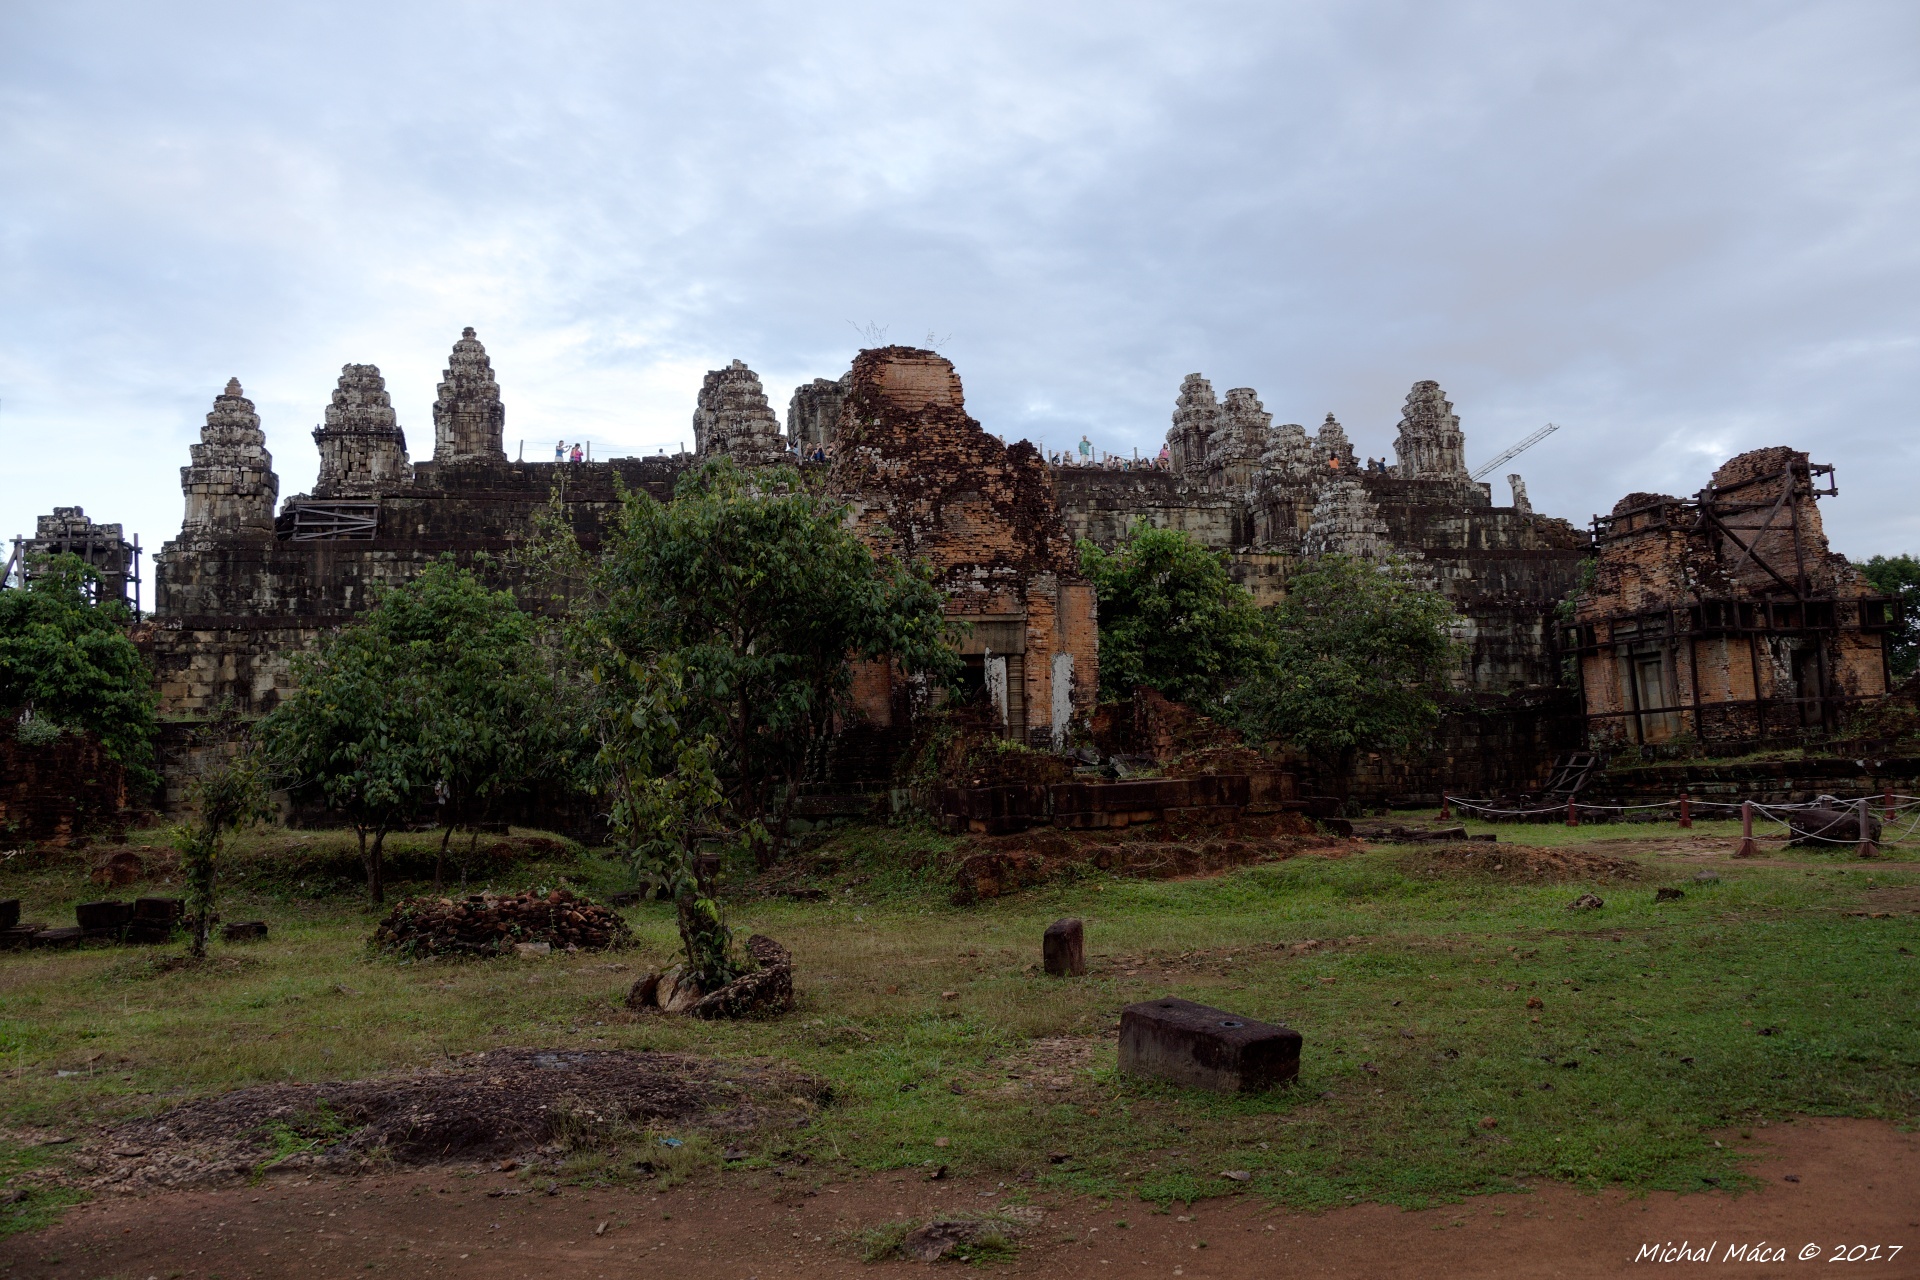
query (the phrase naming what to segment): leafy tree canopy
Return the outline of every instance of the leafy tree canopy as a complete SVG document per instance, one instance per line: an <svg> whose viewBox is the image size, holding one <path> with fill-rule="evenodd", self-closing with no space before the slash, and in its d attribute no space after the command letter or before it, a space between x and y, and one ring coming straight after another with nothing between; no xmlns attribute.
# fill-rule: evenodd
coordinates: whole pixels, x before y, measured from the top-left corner
<svg viewBox="0 0 1920 1280"><path fill-rule="evenodd" d="M1905 607L1903 627L1889 635L1889 662L1893 677L1902 680L1912 675L1920 663L1920 560L1910 554L1895 556L1876 555L1857 566L1872 585L1881 593L1897 597Z"/></svg>
<svg viewBox="0 0 1920 1280"><path fill-rule="evenodd" d="M1247 592L1231 580L1225 556L1202 547L1184 532L1149 528L1139 523L1110 555L1084 539L1079 546L1082 570L1096 586L1100 619L1100 686L1103 699L1121 700L1145 684L1176 700L1216 712L1232 688L1258 665L1265 648L1263 617Z"/></svg>
<svg viewBox="0 0 1920 1280"><path fill-rule="evenodd" d="M29 715L37 722L93 734L139 785L151 787L159 783L151 764L157 700L150 668L127 634L131 616L122 601L93 599L100 575L77 556L62 553L35 564L25 589L0 590L0 712L13 722Z"/></svg>
<svg viewBox="0 0 1920 1280"><path fill-rule="evenodd" d="M1342 555L1327 555L1308 563L1289 580L1286 598L1270 612L1272 655L1234 695L1234 707L1247 728L1309 752L1349 762L1357 749L1411 748L1423 742L1439 719L1438 703L1457 650L1447 631L1453 610L1442 595L1418 585L1399 562L1380 564Z"/></svg>
<svg viewBox="0 0 1920 1280"><path fill-rule="evenodd" d="M956 664L944 613L945 597L923 570L877 559L847 526L846 508L806 485L790 468L746 474L724 458L681 476L673 503L661 504L644 493L630 493L587 576L579 620L585 654L620 706L633 704L632 667L671 655L684 692L683 731L692 739L713 738L717 775L738 821L782 835L794 792L834 728L851 685L850 659L890 658L908 673L944 677ZM771 856L766 840L755 841L760 857Z"/></svg>
<svg viewBox="0 0 1920 1280"><path fill-rule="evenodd" d="M404 586L384 592L370 614L325 640L314 653L294 659L295 691L260 724L260 739L297 786L312 787L353 822L360 836L373 899L383 898L382 847L386 833L435 800L444 825L473 821L492 803L570 763L570 750L585 740L567 734L549 664L534 642L534 625L507 592L489 591L472 573L447 559L431 565Z"/></svg>

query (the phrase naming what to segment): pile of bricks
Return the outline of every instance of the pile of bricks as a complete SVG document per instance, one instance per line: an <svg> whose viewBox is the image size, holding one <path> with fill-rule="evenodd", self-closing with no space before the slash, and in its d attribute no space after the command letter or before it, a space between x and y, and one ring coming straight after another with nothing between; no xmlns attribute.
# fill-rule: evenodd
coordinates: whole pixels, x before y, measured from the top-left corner
<svg viewBox="0 0 1920 1280"><path fill-rule="evenodd" d="M411 898L400 902L375 930L374 945L382 950L427 955L463 954L482 955L510 954L518 946L546 946L555 950L602 950L625 945L631 941L631 931L615 912L561 888L543 895L531 891L509 895L481 894L458 900L447 898Z"/></svg>

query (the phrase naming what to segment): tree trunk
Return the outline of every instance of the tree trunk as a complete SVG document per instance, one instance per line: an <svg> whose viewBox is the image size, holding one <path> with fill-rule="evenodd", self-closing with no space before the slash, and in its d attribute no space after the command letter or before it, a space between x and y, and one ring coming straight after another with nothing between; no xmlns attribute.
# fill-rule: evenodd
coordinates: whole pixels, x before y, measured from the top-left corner
<svg viewBox="0 0 1920 1280"><path fill-rule="evenodd" d="M383 844L387 830L384 825L375 829L374 836L366 862L370 897L371 902L377 905L384 903L384 875Z"/></svg>
<svg viewBox="0 0 1920 1280"><path fill-rule="evenodd" d="M443 883L443 870L449 843L454 827L450 822L443 830L443 838L436 856L433 888L436 895L442 891Z"/></svg>

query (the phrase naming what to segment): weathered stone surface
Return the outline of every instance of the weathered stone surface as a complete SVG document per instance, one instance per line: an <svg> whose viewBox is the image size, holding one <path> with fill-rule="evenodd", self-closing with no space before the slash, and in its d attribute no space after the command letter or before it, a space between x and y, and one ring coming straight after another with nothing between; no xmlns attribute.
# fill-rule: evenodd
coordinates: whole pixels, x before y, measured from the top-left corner
<svg viewBox="0 0 1920 1280"><path fill-rule="evenodd" d="M1794 846L1814 846L1879 841L1883 824L1871 805L1864 806L1866 820L1864 833L1860 820L1861 806L1842 805L1837 802L1829 806L1790 811L1787 816Z"/></svg>
<svg viewBox="0 0 1920 1280"><path fill-rule="evenodd" d="M1405 401L1398 436L1394 442L1398 478L1452 480L1470 483L1464 457L1464 439L1459 420L1437 382L1427 380L1415 383Z"/></svg>
<svg viewBox="0 0 1920 1280"><path fill-rule="evenodd" d="M818 378L795 389L790 400L787 418L787 435L795 450L804 458L812 457L815 452L829 450L834 445L841 410L851 385L851 373L836 380Z"/></svg>
<svg viewBox="0 0 1920 1280"><path fill-rule="evenodd" d="M1050 924L1043 933L1043 956L1044 970L1050 977L1076 977L1085 975L1084 923L1078 918L1065 918Z"/></svg>
<svg viewBox="0 0 1920 1280"><path fill-rule="evenodd" d="M213 409L207 414L199 442L191 447L192 464L181 469L181 483L187 501L182 538L203 534L268 533L272 531L278 482L253 403L246 398L236 377L214 401Z"/></svg>
<svg viewBox="0 0 1920 1280"><path fill-rule="evenodd" d="M1303 546L1305 556L1339 554L1373 560L1394 556L1409 557L1392 542L1390 529L1359 479L1352 474L1342 473L1323 481L1311 515Z"/></svg>
<svg viewBox="0 0 1920 1280"><path fill-rule="evenodd" d="M79 506L60 506L37 518L34 535L18 546L22 558L17 570L21 577L10 585L18 585L36 576L42 559L62 554L74 555L100 573L96 597L102 600L117 600L132 606L138 606L138 546L125 538L122 524L94 522Z"/></svg>
<svg viewBox="0 0 1920 1280"><path fill-rule="evenodd" d="M148 805L128 784L125 768L89 736L68 733L45 745L29 745L18 742L11 734L0 735L0 830L7 831L9 842L30 842L52 847L83 846L90 838L124 830Z"/></svg>
<svg viewBox="0 0 1920 1280"><path fill-rule="evenodd" d="M1269 436L1272 415L1265 410L1253 388L1230 388L1221 408L1217 426L1208 440L1204 477L1208 488L1241 494L1250 491L1271 443Z"/></svg>
<svg viewBox="0 0 1920 1280"><path fill-rule="evenodd" d="M734 360L727 368L708 372L698 397L693 423L697 454L705 455L726 454L747 465L758 465L790 459L789 450L757 374L740 360Z"/></svg>
<svg viewBox="0 0 1920 1280"><path fill-rule="evenodd" d="M488 355L470 326L454 346L433 409L435 432L434 462L507 461L504 449L504 408Z"/></svg>
<svg viewBox="0 0 1920 1280"><path fill-rule="evenodd" d="M1167 438L1170 466L1175 473L1189 473L1196 482L1204 477L1213 434L1221 425L1221 409L1209 380L1197 373L1186 375L1181 386L1173 416L1173 426Z"/></svg>
<svg viewBox="0 0 1920 1280"><path fill-rule="evenodd" d="M1258 1093L1297 1079L1303 1037L1296 1030L1251 1019L1189 1001L1171 998L1127 1005L1122 1014L1119 1046L1119 1068L1125 1073L1163 1079L1182 1086L1221 1092Z"/></svg>
<svg viewBox="0 0 1920 1280"><path fill-rule="evenodd" d="M85 931L116 931L124 927L133 917L133 903L119 900L102 900L75 904L76 924Z"/></svg>
<svg viewBox="0 0 1920 1280"><path fill-rule="evenodd" d="M1359 470L1356 455L1343 427L1330 411L1316 433L1313 443L1313 457L1317 468L1351 472Z"/></svg>
<svg viewBox="0 0 1920 1280"><path fill-rule="evenodd" d="M411 479L406 442L378 367L371 364L345 364L322 423L312 433L320 454L320 465L313 495L318 498L366 498L407 484Z"/></svg>

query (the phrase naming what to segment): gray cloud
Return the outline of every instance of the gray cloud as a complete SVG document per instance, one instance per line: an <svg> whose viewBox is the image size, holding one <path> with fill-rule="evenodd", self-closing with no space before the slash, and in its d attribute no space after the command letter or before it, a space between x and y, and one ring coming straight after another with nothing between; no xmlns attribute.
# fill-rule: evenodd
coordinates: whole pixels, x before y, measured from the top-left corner
<svg viewBox="0 0 1920 1280"><path fill-rule="evenodd" d="M1061 444L1085 431L1110 450L1157 449L1181 375L1201 369L1219 386L1254 385L1280 421L1340 416L1362 452L1387 453L1400 399L1416 378L1439 378L1460 410L1475 460L1551 419L1565 428L1524 461L1537 507L1579 520L1631 489L1693 490L1726 452L1784 441L1839 465L1842 491L1827 520L1843 551L1920 549L1920 518L1904 499L1920 315L1918 13L1904 4L1463 4L808 6L463 5L169 6L17 3L0 11L0 519L16 530L58 501L130 523L154 546L178 529L178 467L214 392L236 374L260 405L287 494L311 483L313 427L344 361L381 364L418 457L429 451L432 387L461 325L478 325L504 382L511 440L592 437L605 452L676 447L702 371L738 355L761 371L776 402L794 382L843 370L868 321L902 341L942 337L989 429Z"/></svg>

